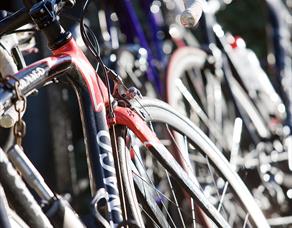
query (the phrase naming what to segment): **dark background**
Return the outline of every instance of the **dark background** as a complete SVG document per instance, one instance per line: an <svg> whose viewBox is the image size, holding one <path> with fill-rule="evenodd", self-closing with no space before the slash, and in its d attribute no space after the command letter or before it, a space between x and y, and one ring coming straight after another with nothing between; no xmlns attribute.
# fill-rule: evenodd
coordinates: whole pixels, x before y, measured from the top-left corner
<svg viewBox="0 0 292 228"><path fill-rule="evenodd" d="M257 55L260 58L261 62L264 61L267 51L266 31L267 13L266 5L264 0L233 0L233 2L227 6L218 13L218 20L221 25L223 25L225 31L231 31L233 35L238 35L242 37L246 41L247 47L251 48Z"/></svg>

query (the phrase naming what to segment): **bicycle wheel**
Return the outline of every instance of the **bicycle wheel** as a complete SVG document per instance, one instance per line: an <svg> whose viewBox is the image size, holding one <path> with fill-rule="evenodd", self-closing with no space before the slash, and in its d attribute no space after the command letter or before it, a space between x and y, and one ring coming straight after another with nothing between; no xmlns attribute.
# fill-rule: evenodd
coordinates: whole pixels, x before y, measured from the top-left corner
<svg viewBox="0 0 292 228"><path fill-rule="evenodd" d="M142 99L137 106L144 115L150 127L168 150L158 156L150 151L146 142L141 142L134 132L124 126L118 128L117 135L118 152L122 165L122 169L124 182L129 184L125 188L129 196L132 200L129 204L135 208L136 212L141 211L143 220L146 227L189 227L198 224L204 227L210 224L210 220L206 219L206 215L211 216L213 211L203 208L200 202L191 197L185 183L177 178L176 174L171 168L177 160L196 184L203 193L204 197L213 205L225 220L231 227L251 227L253 223L257 226L268 227L268 224L253 198L244 184L239 177L232 169L222 154L203 132L187 119L173 110L170 106L160 101L149 99ZM136 193L132 195L134 191L130 186L135 186ZM133 203L133 199L136 199L137 194L138 203ZM196 178L192 177L191 171L194 173ZM221 226L217 221L212 221ZM131 185L131 177L133 181Z"/></svg>
<svg viewBox="0 0 292 228"><path fill-rule="evenodd" d="M253 148L262 138L266 139L272 136L273 127L275 131L277 126L271 126L272 121L268 122L267 118L263 117L269 113L268 109L264 103L259 107L252 100L240 84L234 77L226 58L223 58L224 74L216 71L218 75L212 69L208 64L208 55L203 51L195 48L185 47L177 50L172 57L168 68L166 88L168 103L174 107L179 107L180 112L188 117L198 126L203 130L216 145L220 149L222 148L228 158L233 148L233 137L236 118L239 117L243 120L243 129L242 129L239 148L241 152L242 157Z"/></svg>
<svg viewBox="0 0 292 228"><path fill-rule="evenodd" d="M9 206L12 206L13 210L9 211L8 215L9 221L13 227L21 227L25 228L28 227L32 227L36 228L41 227L52 228L51 224L39 205L34 198L24 182L8 159L4 151L0 147L0 181L3 188L9 204ZM22 218L24 222L21 221Z"/></svg>
<svg viewBox="0 0 292 228"><path fill-rule="evenodd" d="M214 74L212 69L206 66L208 57L206 53L199 49L189 47L185 47L179 49L172 55L168 66L166 78L166 99L169 104L174 107L178 107L180 112L188 117L208 135L216 144L221 149L230 151L232 140L233 126L235 118L235 108L230 104L230 100L225 99L222 79Z"/></svg>

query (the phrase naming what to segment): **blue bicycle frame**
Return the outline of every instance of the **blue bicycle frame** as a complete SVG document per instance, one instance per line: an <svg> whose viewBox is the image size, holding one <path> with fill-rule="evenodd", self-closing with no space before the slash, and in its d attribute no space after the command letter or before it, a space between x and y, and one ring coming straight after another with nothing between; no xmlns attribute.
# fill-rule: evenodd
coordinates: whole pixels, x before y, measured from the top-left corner
<svg viewBox="0 0 292 228"><path fill-rule="evenodd" d="M162 68L166 67L166 62L167 57L163 50L163 45L161 41L158 36L162 29L160 24L156 17L155 13L151 12L151 6L154 0L139 1L138 8L144 13L146 18L145 23L148 27L151 35L147 34L146 33L139 19L136 9L133 2L128 0L123 0L119 2L114 4L113 9L109 9L107 5L105 10L107 15L107 23L110 27L112 23L110 18L111 10L116 11L119 21L121 31L126 34L127 42L131 44L138 43L143 48L147 50L147 59L148 63L147 74L147 78L153 85L158 95L162 96L164 91L160 76L160 72L154 62L162 63ZM128 17L123 16L128 14Z"/></svg>

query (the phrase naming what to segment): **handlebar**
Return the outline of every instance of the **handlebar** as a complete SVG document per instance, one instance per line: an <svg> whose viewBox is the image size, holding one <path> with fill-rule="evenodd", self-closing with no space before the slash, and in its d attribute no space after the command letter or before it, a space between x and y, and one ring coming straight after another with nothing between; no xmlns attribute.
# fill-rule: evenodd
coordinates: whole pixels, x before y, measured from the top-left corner
<svg viewBox="0 0 292 228"><path fill-rule="evenodd" d="M184 0L185 6L186 8L181 15L180 19L181 23L184 27L193 27L197 24L201 17L205 6L206 2L205 0Z"/></svg>
<svg viewBox="0 0 292 228"><path fill-rule="evenodd" d="M31 8L37 3L41 1L37 0L23 0L25 7L10 15L6 17L0 21L0 36L13 31L16 29L20 28L20 27L29 23L33 22L33 21L30 14ZM64 6L68 6L70 7L74 6L75 2L75 0L50 0L53 4L51 5L56 6L54 10L58 12L55 13L59 13Z"/></svg>
<svg viewBox="0 0 292 228"><path fill-rule="evenodd" d="M6 33L11 32L16 29L22 26L31 22L31 21L30 17L25 8L22 8L16 12L6 17L0 21L0 36L4 35Z"/></svg>

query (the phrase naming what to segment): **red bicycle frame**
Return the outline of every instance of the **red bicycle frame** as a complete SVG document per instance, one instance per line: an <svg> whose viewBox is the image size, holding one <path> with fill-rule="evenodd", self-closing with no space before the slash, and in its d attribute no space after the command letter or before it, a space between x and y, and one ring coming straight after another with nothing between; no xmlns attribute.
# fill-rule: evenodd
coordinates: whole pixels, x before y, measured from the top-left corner
<svg viewBox="0 0 292 228"><path fill-rule="evenodd" d="M69 38L70 34L64 32L55 16L48 8L46 4L50 5L53 2L47 1L42 1L37 4L32 5L30 0L25 0L27 7L33 7L30 10L30 16L46 35L49 40L49 45L53 48L52 56L41 60L23 69L13 76L7 83L10 87L0 89L0 114L9 109L14 101L15 95L11 89L17 80L20 83L19 90L25 97L57 76L61 80L68 80L76 92L79 103L86 149L91 191L93 198L92 202L95 214L101 224L108 226L117 226L123 222L122 211L113 156L113 152L109 129L113 124L125 126L130 129L149 150L152 153L166 166L170 173L177 177L184 185L187 190L198 202L205 209L209 216L219 223L225 224L223 219L216 214L216 209L214 208L213 213L209 213L213 207L205 198L198 186L194 182L195 177L190 178L192 174L185 172L146 124L137 112L125 107L115 107L114 110L115 117L114 121L107 118L107 109L112 101L112 97L109 97L108 90L83 53L76 44L73 38ZM109 213L106 218L101 215L100 211L104 211L105 207ZM0 30L1 35L5 29ZM18 26L17 22L14 26Z"/></svg>

